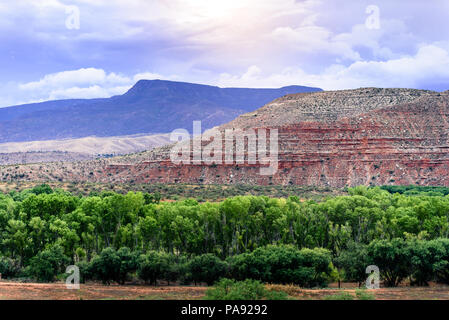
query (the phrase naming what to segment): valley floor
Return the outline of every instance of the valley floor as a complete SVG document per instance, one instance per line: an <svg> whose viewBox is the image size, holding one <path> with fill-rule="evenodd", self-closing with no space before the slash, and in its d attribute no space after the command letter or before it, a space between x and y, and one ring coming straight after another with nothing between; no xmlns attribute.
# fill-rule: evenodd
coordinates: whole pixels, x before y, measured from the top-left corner
<svg viewBox="0 0 449 320"><path fill-rule="evenodd" d="M195 286L164 286L123 285L125 286L113 285L107 286L95 283L81 284L81 290L67 290L64 283L43 284L45 283L23 283L0 281L0 300L199 300L204 297L207 287ZM414 287L382 288L375 290L366 290L366 292L373 294L376 300L449 300L449 287L440 285L431 284L429 287ZM286 291L291 298L301 300L321 300L327 297L349 293L355 298L357 285L353 283L345 283L342 289L336 289L336 283L325 289L303 289L296 287L275 285L276 289L280 289Z"/></svg>

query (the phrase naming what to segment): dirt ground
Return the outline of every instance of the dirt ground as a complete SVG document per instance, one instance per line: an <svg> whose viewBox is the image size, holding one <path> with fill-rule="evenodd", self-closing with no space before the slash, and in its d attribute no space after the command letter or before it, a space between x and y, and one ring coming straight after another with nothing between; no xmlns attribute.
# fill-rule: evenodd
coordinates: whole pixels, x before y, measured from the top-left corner
<svg viewBox="0 0 449 320"><path fill-rule="evenodd" d="M125 299L150 300L199 300L203 298L207 287L181 286L161 286L125 285L124 286L114 285L107 286L95 283L81 284L80 290L70 290L62 283L45 284L35 283L24 283L0 281L0 300L121 300ZM382 288L375 290L366 290L366 292L372 293L376 300L449 300L449 286L431 284L429 287L412 287ZM332 287L324 289L303 289L293 286L285 286L277 285L268 287L274 287L286 291L292 298L302 300L320 300L325 298L330 295L340 294L346 292L356 297L356 286L353 284L345 284L342 289Z"/></svg>
<svg viewBox="0 0 449 320"><path fill-rule="evenodd" d="M381 288L373 290L364 290L362 291L373 296L375 300L449 300L449 286L435 285L432 284L427 287L414 287L406 286L394 288ZM292 297L299 300L319 300L326 299L326 297L333 295L339 295L345 292L351 294L355 300L358 300L356 293L358 290L357 286L343 285L341 289L339 289L335 286L323 289L311 289L293 288L290 286L280 286Z"/></svg>
<svg viewBox="0 0 449 320"><path fill-rule="evenodd" d="M40 284L42 283L24 283L0 281L0 300L96 300L104 300L115 299L119 300L150 299L162 300L195 299L201 299L204 295L206 287L172 286L159 286L127 285L105 285L93 283L85 284L80 284L80 290L75 290L67 289L64 283Z"/></svg>

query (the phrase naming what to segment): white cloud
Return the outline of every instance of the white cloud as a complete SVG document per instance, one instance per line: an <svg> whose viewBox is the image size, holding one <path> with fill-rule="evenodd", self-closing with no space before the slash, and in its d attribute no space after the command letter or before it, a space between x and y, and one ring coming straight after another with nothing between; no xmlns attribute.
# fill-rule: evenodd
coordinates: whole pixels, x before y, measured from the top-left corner
<svg viewBox="0 0 449 320"><path fill-rule="evenodd" d="M274 43L285 50L288 48L296 52L307 53L329 53L345 59L356 60L360 60L360 56L359 53L353 50L350 43L344 41L340 41L337 37L333 37L332 32L325 28L313 25L306 25L297 28L285 27L276 28L270 35L270 42Z"/></svg>
<svg viewBox="0 0 449 320"><path fill-rule="evenodd" d="M10 84L10 91L15 91L16 95L21 97L20 103L39 102L49 100L79 98L103 98L123 94L133 86L138 80L167 79L175 78L177 76L165 77L156 73L146 72L136 74L130 77L114 73L108 73L101 69L95 68L80 68L82 69L65 71L46 75L39 80L15 85ZM9 102L8 105L13 105L11 99L4 99L4 103ZM15 101L16 104L20 101Z"/></svg>
<svg viewBox="0 0 449 320"><path fill-rule="evenodd" d="M427 83L442 83L449 78L449 44L445 42L429 45L421 45L414 55L405 55L385 61L355 61L347 66L340 64L333 64L320 73L309 73L296 66L285 67L279 72L271 73L259 66L252 65L244 72L240 74L221 73L213 83L222 87L279 87L293 84L315 86L328 90L375 86L376 87L423 87ZM96 68L83 68L76 70L70 70L46 75L39 80L26 83L18 84L14 89L11 83L8 90L14 92L16 96L20 96L20 102L36 102L48 100L76 98L95 98L108 97L125 93L137 81L143 79L162 79L179 80L178 75L164 76L158 73L144 72L129 76L109 72ZM2 98L7 102L12 99Z"/></svg>
<svg viewBox="0 0 449 320"><path fill-rule="evenodd" d="M120 83L129 83L129 79L112 73L108 74L102 69L90 68L82 68L77 70L65 71L46 75L40 80L19 85L19 88L23 90L45 90L57 88L62 88L71 86L96 84L103 83L109 83L113 84Z"/></svg>
<svg viewBox="0 0 449 320"><path fill-rule="evenodd" d="M252 66L242 75L221 74L217 81L217 85L224 86L255 87L277 87L295 84L317 86L327 90L343 89L363 87L425 87L426 83L443 83L449 80L449 51L439 46L433 45L423 45L418 50L415 55L411 56L406 55L399 58L385 61L356 61L348 66L340 65L333 65L327 68L324 72L316 74L308 73L300 68L292 67L283 69L280 73L265 74L259 67ZM251 72L251 70L258 70L258 72Z"/></svg>
<svg viewBox="0 0 449 320"><path fill-rule="evenodd" d="M375 4L380 7L381 29L367 29L364 23L367 16L365 10L370 1L350 2L325 0L160 0L156 1L138 0L23 0L19 1L3 0L0 4L0 37L2 37L2 82L16 81L14 90L4 89L5 83L0 85L0 100L6 103L77 97L103 97L122 93L135 82L141 79L169 79L227 86L272 87L295 84L305 84L331 89L367 86L424 86L435 81L443 82L447 76L447 54L449 46L437 42L449 37L448 0L435 0L442 10L436 10L423 1L411 0L404 6L393 1L377 0ZM67 4L80 7L81 26L80 30L68 30L65 26ZM62 70L66 71L49 74L33 81L28 78L29 74L45 74L52 70ZM13 65L17 71L4 71L4 66ZM97 67L73 70L81 65ZM138 73L129 70L151 70ZM179 76L164 76L175 73Z"/></svg>
<svg viewBox="0 0 449 320"><path fill-rule="evenodd" d="M53 100L73 98L87 98L85 99L94 98L103 98L125 93L130 87L128 86L121 86L105 88L98 85L95 85L87 87L72 87L65 89L60 89L52 90L47 100Z"/></svg>
<svg viewBox="0 0 449 320"><path fill-rule="evenodd" d="M133 81L136 82L140 80L152 80L165 78L161 75L156 73L146 72L144 73L139 73L133 76Z"/></svg>

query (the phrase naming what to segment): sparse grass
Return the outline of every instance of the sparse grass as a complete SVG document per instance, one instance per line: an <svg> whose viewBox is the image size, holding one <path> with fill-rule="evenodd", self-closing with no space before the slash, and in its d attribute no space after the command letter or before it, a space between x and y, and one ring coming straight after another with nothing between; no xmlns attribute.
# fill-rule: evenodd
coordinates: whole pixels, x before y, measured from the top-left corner
<svg viewBox="0 0 449 320"><path fill-rule="evenodd" d="M291 284L287 285L271 284L267 284L269 285L266 285L267 290L271 291L284 292L288 294L290 296L294 296L302 293L302 292L301 288L296 285Z"/></svg>
<svg viewBox="0 0 449 320"><path fill-rule="evenodd" d="M374 294L362 289L356 289L355 291L357 299L360 300L375 300L375 296Z"/></svg>
<svg viewBox="0 0 449 320"><path fill-rule="evenodd" d="M340 293L328 295L324 297L324 300L354 300L354 296L351 294L347 292L342 292Z"/></svg>
<svg viewBox="0 0 449 320"><path fill-rule="evenodd" d="M163 293L147 295L143 295L136 298L136 300L194 300L198 299L198 297L187 295L184 293L179 293L176 292L172 293Z"/></svg>

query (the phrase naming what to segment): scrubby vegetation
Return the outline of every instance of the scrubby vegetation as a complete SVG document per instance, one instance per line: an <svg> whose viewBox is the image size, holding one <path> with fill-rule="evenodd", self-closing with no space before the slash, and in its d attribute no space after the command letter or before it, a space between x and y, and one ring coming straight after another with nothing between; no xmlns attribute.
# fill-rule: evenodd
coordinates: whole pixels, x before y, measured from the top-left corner
<svg viewBox="0 0 449 320"><path fill-rule="evenodd" d="M57 182L47 182L52 188L61 189L69 192L74 195L90 196L94 195L98 195L105 191L111 191L122 194L125 194L130 191L140 191L144 193L161 195L163 200L181 200L193 198L200 202L211 201L221 201L227 198L240 195L250 195L259 196L263 195L277 198L282 197L286 198L293 195L303 198L312 199L319 201L329 196L343 195L347 192L342 189L333 189L324 187L302 186L290 185L286 186L276 185L263 186L244 184L229 185L209 184L185 184L181 183L173 184L160 184L162 183L148 184L111 183L75 182ZM14 192L18 192L35 187L42 183L29 181L11 181L9 182L0 182L0 190L5 193ZM4 170L3 174L8 175L9 170ZM11 170L15 167L11 166Z"/></svg>
<svg viewBox="0 0 449 320"><path fill-rule="evenodd" d="M271 300L283 300L288 299L288 295L282 291L267 290L263 284L260 281L248 279L243 281L237 281L224 278L217 283L215 287L207 290L205 298L207 300L260 300L264 299Z"/></svg>
<svg viewBox="0 0 449 320"><path fill-rule="evenodd" d="M449 188L441 186L415 186L417 185L401 186L389 185L387 186L381 186L380 188L387 191L391 193L396 193L408 195L418 195L441 196L449 194Z"/></svg>
<svg viewBox="0 0 449 320"><path fill-rule="evenodd" d="M395 286L405 280L410 280L410 284L425 285L432 281L449 283L449 196L421 194L409 195L389 192L380 188L349 188L347 196L332 197L320 202L310 200L304 201L295 196L284 198L271 198L264 196L237 196L218 202L199 202L193 199L162 203L158 194L135 192L123 194L107 191L88 196L75 196L66 191L43 185L31 189L0 195L0 271L4 278L29 277L41 281L53 281L60 278L67 265L74 264L80 266L82 281L93 279L107 284L113 281L121 284L133 278L152 284L162 281L184 283L201 283L211 285L224 278L242 281L250 279L266 283L294 284L304 287L323 287L330 281L356 281L362 284L366 278L365 267L371 264L379 266L384 285Z"/></svg>

